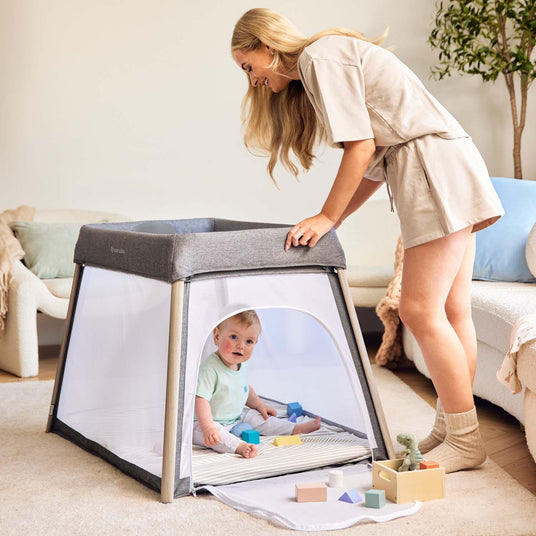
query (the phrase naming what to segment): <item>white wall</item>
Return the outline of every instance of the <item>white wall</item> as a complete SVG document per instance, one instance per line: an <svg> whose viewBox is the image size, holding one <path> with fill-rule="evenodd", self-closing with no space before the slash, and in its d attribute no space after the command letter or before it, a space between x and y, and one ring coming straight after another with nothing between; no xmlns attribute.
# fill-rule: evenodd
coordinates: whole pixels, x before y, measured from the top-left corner
<svg viewBox="0 0 536 536"><path fill-rule="evenodd" d="M278 172L280 191L274 188L265 171L266 159L252 157L241 144L239 107L247 82L230 57L229 43L233 25L242 13L258 3L244 0L221 1L207 0L2 0L0 7L0 210L28 203L42 209L66 207L117 211L135 218L174 218L212 216L272 221L294 222L319 210L335 173L340 152L332 149L321 150L319 164L298 183L280 168ZM265 6L284 12L307 35L333 25L353 27L372 37L390 25L390 36L385 44L394 46L399 57L411 67L475 139L493 175L512 176L510 107L503 81L483 86L477 77L453 78L440 83L429 80L429 69L435 58L427 43L434 3L429 0L336 0L329 2L292 1L263 2ZM536 121L529 122L524 139L524 167L526 176L536 178L536 153L530 149L536 142ZM528 114L535 118L536 106L534 88Z"/></svg>

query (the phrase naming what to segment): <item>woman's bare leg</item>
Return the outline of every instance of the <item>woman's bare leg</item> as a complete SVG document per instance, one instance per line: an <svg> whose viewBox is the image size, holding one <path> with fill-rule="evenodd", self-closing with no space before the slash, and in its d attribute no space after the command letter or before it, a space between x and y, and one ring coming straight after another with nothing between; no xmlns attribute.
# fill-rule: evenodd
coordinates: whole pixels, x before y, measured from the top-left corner
<svg viewBox="0 0 536 536"><path fill-rule="evenodd" d="M469 238L460 269L457 273L446 301L445 308L448 320L454 329L464 349L472 384L476 367L476 335L471 316L471 297L470 293L475 249L475 234L473 233ZM419 442L419 450L424 454L441 444L446 438L446 425L445 412L438 397L435 422L429 435Z"/></svg>
<svg viewBox="0 0 536 536"><path fill-rule="evenodd" d="M462 300L462 285L456 285L457 291L454 296L450 293L459 272L467 274L468 268L463 264L469 262L465 253L471 237L471 228L469 227L445 237L405 250L401 289L400 314L401 319L415 337L423 354L429 372L444 409L448 413L458 413L470 410L474 406L471 378L464 346L448 317L446 309L447 299L451 296L450 304Z"/></svg>
<svg viewBox="0 0 536 536"><path fill-rule="evenodd" d="M448 320L456 332L464 348L472 384L475 376L477 359L477 342L474 324L472 319L471 310L471 285L475 253L476 237L473 232L469 238L461 267L456 276L450 292L447 299L445 308Z"/></svg>
<svg viewBox="0 0 536 536"><path fill-rule="evenodd" d="M474 467L482 463L486 457L479 431L472 391L472 383L476 366L476 339L471 317L470 289L474 251L474 238L469 227L463 230L405 251L400 308L401 319L414 335L419 345L444 410L446 433L443 443L429 451L427 457L438 462L449 472Z"/></svg>

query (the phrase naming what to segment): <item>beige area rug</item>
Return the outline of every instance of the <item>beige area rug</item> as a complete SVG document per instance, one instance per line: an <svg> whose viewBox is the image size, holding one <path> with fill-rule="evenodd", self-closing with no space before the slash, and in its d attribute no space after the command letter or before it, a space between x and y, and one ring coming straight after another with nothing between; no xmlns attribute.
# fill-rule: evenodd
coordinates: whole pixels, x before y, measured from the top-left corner
<svg viewBox="0 0 536 536"><path fill-rule="evenodd" d="M173 504L160 504L157 494L123 474L99 458L95 457L56 435L44 433L53 382L0 383L0 532L1 536L40 535L185 535L208 535L257 536L297 533L264 520L234 510L206 494L178 499ZM417 514L378 525L374 523L359 524L347 529L322 534L382 536L457 535L470 536L501 535L536 535L536 497L516 482L489 459L480 469L446 476L447 498L425 503ZM427 432L433 420L433 409L387 369L374 369L393 438L399 431L411 431L422 436Z"/></svg>

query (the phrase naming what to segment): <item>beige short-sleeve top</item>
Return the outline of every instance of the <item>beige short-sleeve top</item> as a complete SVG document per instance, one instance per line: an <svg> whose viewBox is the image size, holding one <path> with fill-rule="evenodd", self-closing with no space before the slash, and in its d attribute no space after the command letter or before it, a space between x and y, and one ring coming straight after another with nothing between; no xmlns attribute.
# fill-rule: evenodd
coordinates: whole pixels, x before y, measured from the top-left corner
<svg viewBox="0 0 536 536"><path fill-rule="evenodd" d="M377 149L366 176L378 180L384 180L380 164L388 148L428 134L435 134L448 139L468 136L456 119L432 96L413 72L390 51L366 41L344 36L334 35L321 38L305 48L298 61L298 70L305 90L315 110L327 133L328 143L341 148L341 142L374 138Z"/></svg>

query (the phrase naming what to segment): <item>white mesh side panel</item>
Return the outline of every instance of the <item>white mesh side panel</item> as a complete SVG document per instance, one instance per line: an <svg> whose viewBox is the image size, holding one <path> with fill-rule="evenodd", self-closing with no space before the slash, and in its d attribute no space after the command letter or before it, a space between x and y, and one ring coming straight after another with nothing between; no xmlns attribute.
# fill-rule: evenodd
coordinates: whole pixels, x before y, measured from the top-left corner
<svg viewBox="0 0 536 536"><path fill-rule="evenodd" d="M191 427L199 363L214 347L211 342L211 331L225 317L248 308L256 309L261 318L263 332L250 360L250 383L259 395L285 402L297 401L307 410L373 437L371 422L327 274L271 274L200 280L191 282L188 315L188 344L185 394L186 398L180 477L190 475ZM377 446L372 438L371 447Z"/></svg>
<svg viewBox="0 0 536 536"><path fill-rule="evenodd" d="M69 345L57 417L85 437L101 445L121 458L138 466L157 476L161 476L165 401L170 309L171 284L134 275L95 268L85 267L84 271Z"/></svg>

